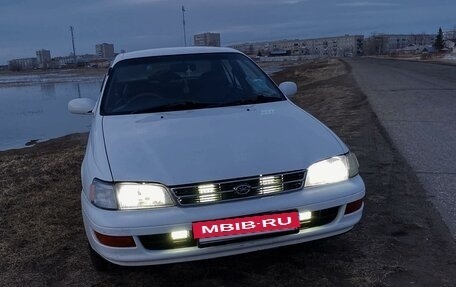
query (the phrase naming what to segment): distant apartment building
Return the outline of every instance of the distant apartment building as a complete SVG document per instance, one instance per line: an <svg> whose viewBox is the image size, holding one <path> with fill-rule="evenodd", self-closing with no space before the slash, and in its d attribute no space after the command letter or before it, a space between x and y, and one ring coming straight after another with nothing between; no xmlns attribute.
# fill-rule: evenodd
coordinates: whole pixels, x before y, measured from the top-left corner
<svg viewBox="0 0 456 287"><path fill-rule="evenodd" d="M109 63L106 59L102 59L97 56L98 55L90 54L85 54L81 55L77 55L76 58L72 55L61 57L56 57L52 59L51 66L53 68L61 68L79 66L79 67L88 66L93 62L103 62L107 61Z"/></svg>
<svg viewBox="0 0 456 287"><path fill-rule="evenodd" d="M207 46L220 47L221 45L220 34L218 33L200 33L202 34L198 34L194 35L194 45L197 46Z"/></svg>
<svg viewBox="0 0 456 287"><path fill-rule="evenodd" d="M36 51L36 55L37 61L39 68L47 68L50 66L51 62L51 54L49 50L41 49L43 50Z"/></svg>
<svg viewBox="0 0 456 287"><path fill-rule="evenodd" d="M70 56L62 56L53 58L52 62L52 66L55 68L61 68L65 67L74 66L77 64L77 61L74 56L72 55L68 55ZM74 61L76 60L76 62Z"/></svg>
<svg viewBox="0 0 456 287"><path fill-rule="evenodd" d="M95 48L96 52L96 54L99 58L108 59L113 59L115 55L114 50L114 46L113 44L103 43L101 44L97 44Z"/></svg>
<svg viewBox="0 0 456 287"><path fill-rule="evenodd" d="M256 42L254 43L247 43L231 45L230 47L234 49L236 49L248 55L253 56L266 56L264 53L269 50L269 43L267 42Z"/></svg>
<svg viewBox="0 0 456 287"><path fill-rule="evenodd" d="M445 40L456 41L456 29L452 30L450 30L444 31L444 38Z"/></svg>
<svg viewBox="0 0 456 287"><path fill-rule="evenodd" d="M77 60L79 61L77 62L87 63L92 61L99 60L99 59L98 55L90 54L84 54L82 55L78 55Z"/></svg>
<svg viewBox="0 0 456 287"><path fill-rule="evenodd" d="M276 43L273 43L273 48L278 48L287 51L292 55L313 55L323 57L327 56L330 57L348 57L359 56L363 54L363 45L364 35L343 35L345 36L330 37L313 39L289 41Z"/></svg>
<svg viewBox="0 0 456 287"><path fill-rule="evenodd" d="M346 35L342 36L311 39L281 40L277 41L255 43L250 43L230 46L249 55L262 56L282 56L287 55L298 56L321 57L349 57L358 56L363 54L363 45L364 35Z"/></svg>
<svg viewBox="0 0 456 287"><path fill-rule="evenodd" d="M34 69L38 68L38 63L37 58L18 58L20 59L15 59L8 61L8 66L9 70L16 71L32 69Z"/></svg>
<svg viewBox="0 0 456 287"><path fill-rule="evenodd" d="M374 35L365 40L365 44L366 54L371 55L382 55L394 53L400 53L406 51L409 53L418 53L423 51L432 49L435 39L435 35L429 34L377 34L379 35Z"/></svg>

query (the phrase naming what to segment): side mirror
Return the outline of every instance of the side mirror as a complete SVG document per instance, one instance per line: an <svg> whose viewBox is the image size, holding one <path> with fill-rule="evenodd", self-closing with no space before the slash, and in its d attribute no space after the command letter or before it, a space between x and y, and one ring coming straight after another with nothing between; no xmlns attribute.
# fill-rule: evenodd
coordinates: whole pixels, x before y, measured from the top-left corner
<svg viewBox="0 0 456 287"><path fill-rule="evenodd" d="M297 92L297 87L296 83L287 81L289 82L284 82L279 85L279 89L282 91L285 96L290 98L296 94Z"/></svg>
<svg viewBox="0 0 456 287"><path fill-rule="evenodd" d="M95 107L96 103L95 101L89 98L77 98L79 99L74 99L69 102L68 105L68 109L70 113L77 114L82 114L85 115L94 113L92 112Z"/></svg>

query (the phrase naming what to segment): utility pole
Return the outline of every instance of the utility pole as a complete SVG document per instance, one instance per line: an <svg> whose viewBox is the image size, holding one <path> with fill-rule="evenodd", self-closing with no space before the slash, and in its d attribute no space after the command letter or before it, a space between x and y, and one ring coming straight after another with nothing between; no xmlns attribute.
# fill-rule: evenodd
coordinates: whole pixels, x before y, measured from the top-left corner
<svg viewBox="0 0 456 287"><path fill-rule="evenodd" d="M72 26L70 26L70 29L72 41L73 55L74 62L75 66L77 64L76 61L75 43L74 42L74 27Z"/></svg>
<svg viewBox="0 0 456 287"><path fill-rule="evenodd" d="M182 12L183 26L184 40L184 44L185 48L187 46L186 31L185 13L186 11L184 5L182 5Z"/></svg>

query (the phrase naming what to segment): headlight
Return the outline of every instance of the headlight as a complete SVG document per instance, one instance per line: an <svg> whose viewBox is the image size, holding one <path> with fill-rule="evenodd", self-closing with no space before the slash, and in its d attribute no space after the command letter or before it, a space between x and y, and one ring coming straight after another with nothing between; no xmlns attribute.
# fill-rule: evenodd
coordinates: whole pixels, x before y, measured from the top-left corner
<svg viewBox="0 0 456 287"><path fill-rule="evenodd" d="M171 198L167 190L164 186L156 184L144 183L117 183L116 186L116 192L119 209L143 209L161 207L175 205Z"/></svg>
<svg viewBox="0 0 456 287"><path fill-rule="evenodd" d="M358 174L358 169L359 165L356 157L354 153L347 153L349 154L333 157L313 164L308 168L306 177L305 186L306 187L316 186L321 185L334 183L338 182L343 181Z"/></svg>
<svg viewBox="0 0 456 287"><path fill-rule="evenodd" d="M94 179L90 187L90 195L89 195L91 203L98 207L106 209L117 209L117 204L115 195L114 191L114 187L112 183L104 182L98 179Z"/></svg>
<svg viewBox="0 0 456 287"><path fill-rule="evenodd" d="M110 209L114 210L121 209L143 209L169 206L174 204L167 189L163 186L158 184L142 183L119 183L115 184L94 179L90 189L90 201L96 206L105 209Z"/></svg>

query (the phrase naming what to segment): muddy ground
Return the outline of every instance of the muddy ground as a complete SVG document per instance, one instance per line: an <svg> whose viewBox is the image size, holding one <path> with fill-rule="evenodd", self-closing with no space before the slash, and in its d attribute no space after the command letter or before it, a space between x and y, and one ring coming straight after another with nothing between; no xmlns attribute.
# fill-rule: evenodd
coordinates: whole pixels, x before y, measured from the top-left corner
<svg viewBox="0 0 456 287"><path fill-rule="evenodd" d="M395 149L373 113L365 97L356 86L348 66L341 61L329 60L292 67L275 75L275 81L293 80L299 83L299 92L294 101L322 121L338 134L357 155L361 165L360 171L366 183L367 193L364 218L352 231L338 237L277 249L211 260L171 265L134 268L117 268L107 274L94 271L90 264L82 223L79 199L80 193L79 170L87 135L78 134L38 144L30 148L0 152L0 286L60 286L64 285L95 286L129 285L134 286L409 286L456 286L456 244L409 167Z"/></svg>

